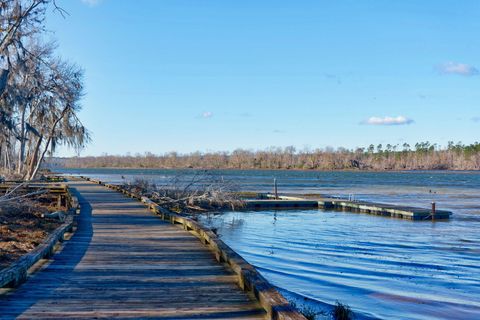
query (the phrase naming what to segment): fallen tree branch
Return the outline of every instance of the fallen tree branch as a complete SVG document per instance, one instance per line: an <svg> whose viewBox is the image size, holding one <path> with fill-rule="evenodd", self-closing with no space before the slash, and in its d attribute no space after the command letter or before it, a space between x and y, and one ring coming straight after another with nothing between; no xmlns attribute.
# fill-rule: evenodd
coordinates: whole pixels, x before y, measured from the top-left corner
<svg viewBox="0 0 480 320"><path fill-rule="evenodd" d="M129 190L140 194L149 198L160 206L172 212L188 212L192 213L213 210L234 209L244 205L237 195L239 188L235 183L215 174L205 170L183 173L178 174L173 177L166 183L160 186L143 179L137 179L132 182L122 186Z"/></svg>
<svg viewBox="0 0 480 320"><path fill-rule="evenodd" d="M14 197L8 197L4 196L0 197L0 204L3 203L11 202L12 201L30 197L33 196L47 193L49 191L45 190L40 190L38 191L37 191Z"/></svg>
<svg viewBox="0 0 480 320"><path fill-rule="evenodd" d="M4 196L0 197L0 198L9 196L9 195L14 193L17 190L23 186L27 184L24 182L23 182L17 185L12 189L8 189L6 192Z"/></svg>

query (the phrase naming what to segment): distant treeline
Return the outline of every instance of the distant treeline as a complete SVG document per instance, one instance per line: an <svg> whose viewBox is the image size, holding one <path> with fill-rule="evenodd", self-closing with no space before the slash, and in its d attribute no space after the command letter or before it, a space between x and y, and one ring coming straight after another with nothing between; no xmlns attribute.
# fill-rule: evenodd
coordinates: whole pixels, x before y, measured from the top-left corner
<svg viewBox="0 0 480 320"><path fill-rule="evenodd" d="M259 151L254 151L239 149L232 152L217 152L181 154L173 152L162 155L155 155L150 153L131 155L105 155L93 157L79 157L56 159L57 164L71 168L96 168L100 167L123 168L194 168L217 169L300 169L325 170L480 170L480 143L466 144L449 142L447 147L443 148L429 142L421 142L412 146L408 144L398 145L371 145L366 148L359 148L352 150L341 148L335 149L331 148L312 150L297 150L293 147L275 148Z"/></svg>

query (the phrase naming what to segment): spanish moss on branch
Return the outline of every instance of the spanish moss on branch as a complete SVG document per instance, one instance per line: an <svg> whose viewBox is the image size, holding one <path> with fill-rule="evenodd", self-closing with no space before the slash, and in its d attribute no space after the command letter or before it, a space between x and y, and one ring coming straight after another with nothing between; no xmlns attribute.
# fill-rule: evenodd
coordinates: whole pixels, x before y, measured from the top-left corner
<svg viewBox="0 0 480 320"><path fill-rule="evenodd" d="M46 33L45 20L46 11L50 8L62 15L66 13L52 0L7 0L1 2L0 11L0 175L12 179L32 180L36 177L46 156L53 153L60 144L79 149L89 141L89 133L77 116L81 108L80 101L83 95L83 70L78 66L57 56L55 43L43 41Z"/></svg>

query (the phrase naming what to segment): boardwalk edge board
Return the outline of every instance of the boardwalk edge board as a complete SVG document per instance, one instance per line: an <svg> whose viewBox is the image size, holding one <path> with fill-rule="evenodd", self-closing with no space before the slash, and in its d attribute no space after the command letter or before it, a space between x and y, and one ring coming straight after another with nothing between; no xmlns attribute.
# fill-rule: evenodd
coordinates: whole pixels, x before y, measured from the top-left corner
<svg viewBox="0 0 480 320"><path fill-rule="evenodd" d="M28 276L28 270L40 260L46 258L50 258L54 254L56 243L64 241L64 234L73 230L74 214L79 210L79 203L77 198L71 194L69 189L65 186L64 190L67 193L64 195L67 200L68 207L69 207L67 216L65 219L64 223L57 228L46 238L44 242L28 253L24 255L10 265L10 266L0 270L0 288L16 288L26 281Z"/></svg>
<svg viewBox="0 0 480 320"><path fill-rule="evenodd" d="M275 287L266 280L255 268L221 240L217 236L215 233L193 220L171 212L159 206L153 201L148 198L132 192L123 188L118 185L113 185L94 179L82 176L83 179L122 193L131 198L137 199L146 205L154 214L158 215L161 219L180 226L185 230L190 232L212 251L216 259L220 263L226 263L232 270L237 277L237 282L240 288L254 297L266 312L268 319L281 320L307 320L304 316L293 307L290 304L286 298L277 291Z"/></svg>

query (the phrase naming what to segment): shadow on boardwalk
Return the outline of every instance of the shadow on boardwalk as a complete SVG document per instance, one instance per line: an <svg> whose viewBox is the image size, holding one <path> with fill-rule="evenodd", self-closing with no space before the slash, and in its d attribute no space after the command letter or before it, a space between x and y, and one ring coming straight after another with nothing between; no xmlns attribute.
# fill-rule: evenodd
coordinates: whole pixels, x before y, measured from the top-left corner
<svg viewBox="0 0 480 320"><path fill-rule="evenodd" d="M77 227L76 232L63 248L60 254L54 255L54 260L38 273L33 274L24 285L13 291L0 297L0 319L14 319L20 316L31 307L41 300L47 299L54 294L55 289L59 287L62 283L62 279L67 277L72 273L76 266L82 259L88 248L93 235L93 230L91 221L92 213L92 207L76 189L72 187L72 193L77 196L81 207L81 212L75 219ZM46 279L50 285L49 290L43 291L41 296L28 294L32 287L39 281L45 281ZM55 274L52 280L50 269L55 269L62 266L62 274ZM22 303L15 303L21 301L26 295L30 298ZM61 258L68 255L68 260Z"/></svg>
<svg viewBox="0 0 480 320"><path fill-rule="evenodd" d="M9 293L0 296L0 319L64 318L146 318L169 319L264 319L264 311L237 287L235 276L222 265L218 264L211 253L194 236L183 230L160 220L149 213L142 204L100 186L84 182L71 182L82 206L77 232L66 244L62 251L53 256L53 261L29 279L25 284Z"/></svg>

